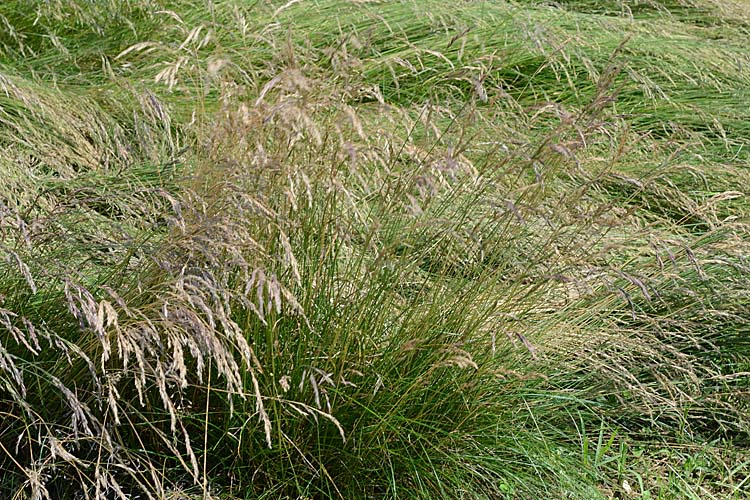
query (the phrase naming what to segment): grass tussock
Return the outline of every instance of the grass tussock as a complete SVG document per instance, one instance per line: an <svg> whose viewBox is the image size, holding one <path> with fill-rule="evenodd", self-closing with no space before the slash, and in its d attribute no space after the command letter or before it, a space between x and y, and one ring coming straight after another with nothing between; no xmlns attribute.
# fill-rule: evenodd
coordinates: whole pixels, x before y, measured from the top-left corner
<svg viewBox="0 0 750 500"><path fill-rule="evenodd" d="M19 499L116 498L743 498L748 492L748 374L750 370L747 169L747 19L738 3L718 2L481 2L450 6L442 2L83 2L5 2L0 9L0 291L0 496Z"/></svg>

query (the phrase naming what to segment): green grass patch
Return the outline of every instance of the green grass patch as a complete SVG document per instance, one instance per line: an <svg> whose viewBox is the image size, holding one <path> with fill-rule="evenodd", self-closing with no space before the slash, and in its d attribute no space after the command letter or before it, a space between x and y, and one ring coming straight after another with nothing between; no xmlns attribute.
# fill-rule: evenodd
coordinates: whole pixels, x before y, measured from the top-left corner
<svg viewBox="0 0 750 500"><path fill-rule="evenodd" d="M748 17L740 1L609 2L605 1L444 3L439 1L175 2L56 0L2 3L0 20L0 496L19 499L82 498L486 498L744 498L749 490L750 273L748 227Z"/></svg>

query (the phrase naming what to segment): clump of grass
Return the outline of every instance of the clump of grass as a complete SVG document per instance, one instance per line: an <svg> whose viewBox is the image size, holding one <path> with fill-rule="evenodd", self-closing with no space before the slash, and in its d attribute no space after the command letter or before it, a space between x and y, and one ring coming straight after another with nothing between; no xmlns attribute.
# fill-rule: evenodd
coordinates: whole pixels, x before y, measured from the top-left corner
<svg viewBox="0 0 750 500"><path fill-rule="evenodd" d="M335 2L210 6L39 2L33 19L12 2L5 5L0 104L3 185L0 194L0 326L0 407L8 423L0 432L1 492L8 497L163 498L185 495L207 498L523 498L550 497L603 498L636 492L641 495L739 497L746 487L741 466L727 468L725 447L747 460L747 330L746 193L734 185L742 142L740 103L747 81L731 64L716 68L710 62L747 56L739 44L721 48L679 7L654 3L643 18L584 9L477 3L450 10L438 2L367 6ZM722 472L676 475L662 467L664 450L702 447L701 469ZM744 28L715 10L710 30L734 37ZM699 83L701 100L687 88Z"/></svg>

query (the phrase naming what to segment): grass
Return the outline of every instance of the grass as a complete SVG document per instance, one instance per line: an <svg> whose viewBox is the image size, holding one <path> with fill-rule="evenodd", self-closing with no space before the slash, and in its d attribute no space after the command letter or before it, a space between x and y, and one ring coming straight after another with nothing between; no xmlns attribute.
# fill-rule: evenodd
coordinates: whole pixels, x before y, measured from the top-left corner
<svg viewBox="0 0 750 500"><path fill-rule="evenodd" d="M344 2L52 1L6 2L0 8L0 348L0 497L22 499L451 498L744 498L750 490L748 376L750 372L747 168L748 18L742 1L598 2Z"/></svg>

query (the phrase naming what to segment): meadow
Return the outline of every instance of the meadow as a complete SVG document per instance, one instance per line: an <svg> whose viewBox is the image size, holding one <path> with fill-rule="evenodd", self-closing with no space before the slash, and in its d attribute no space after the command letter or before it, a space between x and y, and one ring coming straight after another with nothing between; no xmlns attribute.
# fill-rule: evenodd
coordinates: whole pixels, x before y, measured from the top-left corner
<svg viewBox="0 0 750 500"><path fill-rule="evenodd" d="M3 0L0 14L0 499L207 499L741 499L750 496L750 53L750 4L745 0L568 0L554 1L329 0Z"/></svg>

